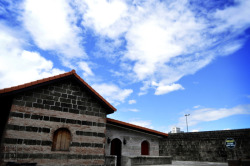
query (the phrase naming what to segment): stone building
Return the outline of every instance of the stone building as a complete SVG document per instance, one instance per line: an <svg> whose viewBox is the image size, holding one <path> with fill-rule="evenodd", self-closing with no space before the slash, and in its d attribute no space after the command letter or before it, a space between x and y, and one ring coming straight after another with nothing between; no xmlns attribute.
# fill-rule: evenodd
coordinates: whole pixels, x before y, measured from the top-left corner
<svg viewBox="0 0 250 166"><path fill-rule="evenodd" d="M159 148L160 140L167 138L168 134L157 131L142 127L131 124L116 120L107 118L107 122L106 126L107 130L106 135L107 142L106 140L105 153L107 155L117 155L117 165L128 166L133 165L156 164L154 165L161 164L171 164L171 158L166 156L159 157Z"/></svg>
<svg viewBox="0 0 250 166"><path fill-rule="evenodd" d="M114 155L118 157L111 156L109 164L117 161L117 165L121 165L121 155L126 155L130 156L137 155L141 155L141 143L143 146L143 154L148 155L159 155L159 137L167 136L167 134L105 118L107 115L113 113L117 110L92 88L73 71L22 85L0 90L1 120L0 118L1 160L2 163L12 162L17 163L36 163L39 165L105 165L105 156L110 155Z"/></svg>

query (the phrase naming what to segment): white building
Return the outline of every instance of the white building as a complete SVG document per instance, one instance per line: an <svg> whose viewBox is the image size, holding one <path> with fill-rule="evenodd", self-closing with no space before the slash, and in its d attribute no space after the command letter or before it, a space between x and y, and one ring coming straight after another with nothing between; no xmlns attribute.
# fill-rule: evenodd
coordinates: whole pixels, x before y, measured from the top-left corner
<svg viewBox="0 0 250 166"><path fill-rule="evenodd" d="M181 133L180 128L178 127L173 127L171 133Z"/></svg>

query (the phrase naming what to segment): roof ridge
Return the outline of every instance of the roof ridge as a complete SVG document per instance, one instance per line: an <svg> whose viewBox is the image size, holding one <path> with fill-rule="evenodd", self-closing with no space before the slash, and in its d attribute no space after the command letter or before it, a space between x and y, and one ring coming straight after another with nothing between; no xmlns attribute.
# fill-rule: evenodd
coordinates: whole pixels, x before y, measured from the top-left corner
<svg viewBox="0 0 250 166"><path fill-rule="evenodd" d="M6 93L12 91L21 89L27 87L34 85L35 85L46 82L52 80L66 76L73 74L76 74L76 72L74 69L69 72L63 73L53 76L52 76L45 78L40 79L30 82L22 84L19 85L6 88L0 89L0 93Z"/></svg>
<svg viewBox="0 0 250 166"><path fill-rule="evenodd" d="M6 93L18 90L36 85L50 81L54 80L68 76L73 75L82 83L88 88L98 97L114 111L116 111L116 108L115 108L105 99L97 92L86 82L78 75L74 69L68 72L64 73L49 77L45 78L30 82L22 84L15 86L10 87L8 88L0 89L0 94Z"/></svg>
<svg viewBox="0 0 250 166"><path fill-rule="evenodd" d="M168 134L166 133L155 130L140 126L125 122L109 118L107 118L107 122L108 121L116 123L130 127L131 127L143 130L157 134L164 136L168 136Z"/></svg>

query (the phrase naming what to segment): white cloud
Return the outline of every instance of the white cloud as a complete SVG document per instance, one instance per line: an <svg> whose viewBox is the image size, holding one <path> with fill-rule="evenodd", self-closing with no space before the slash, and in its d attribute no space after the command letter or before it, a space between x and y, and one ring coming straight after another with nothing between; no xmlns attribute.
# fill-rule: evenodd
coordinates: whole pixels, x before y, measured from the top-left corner
<svg viewBox="0 0 250 166"><path fill-rule="evenodd" d="M203 122L207 122L214 121L225 118L230 116L242 114L250 114L250 105L238 105L238 106L231 108L218 108L220 109L212 108L204 108L196 110L189 112L190 114L190 116L188 116L188 125L191 126L195 126ZM185 128L186 124L186 120L185 116L183 116L179 118L179 122L177 126L179 126L183 128Z"/></svg>
<svg viewBox="0 0 250 166"><path fill-rule="evenodd" d="M119 111L126 112L137 112L141 111L135 108L122 108L120 109L119 110Z"/></svg>
<svg viewBox="0 0 250 166"><path fill-rule="evenodd" d="M137 109L128 109L128 111L135 112L139 112L139 110Z"/></svg>
<svg viewBox="0 0 250 166"><path fill-rule="evenodd" d="M82 61L78 63L79 68L83 71L84 71L84 75L83 73L84 77L90 76L93 76L94 74L88 64L89 63L87 63L83 61Z"/></svg>
<svg viewBox="0 0 250 166"><path fill-rule="evenodd" d="M201 107L201 105L197 105L193 107L193 108L197 109Z"/></svg>
<svg viewBox="0 0 250 166"><path fill-rule="evenodd" d="M83 20L82 24L85 26L95 30L96 33L105 36L107 36L111 38L115 38L119 36L122 33L127 30L127 26L126 20L122 20L127 14L127 9L128 11L127 5L125 2L118 0L113 1L99 0L94 0L90 1L86 0L87 1L76 1L79 9L79 12L83 14Z"/></svg>
<svg viewBox="0 0 250 166"><path fill-rule="evenodd" d="M193 132L199 132L199 130L195 129L193 130L191 131Z"/></svg>
<svg viewBox="0 0 250 166"><path fill-rule="evenodd" d="M214 17L220 21L220 26L217 26L214 30L214 32L225 32L225 30L228 30L233 31L237 33L238 30L240 32L250 26L250 21L249 17L245 17L250 15L250 9L249 11L250 5L250 1L240 0L236 0L236 4L235 6L231 6L227 8L215 11ZM240 15L239 13L240 11Z"/></svg>
<svg viewBox="0 0 250 166"><path fill-rule="evenodd" d="M149 81L143 81L143 83L142 81L143 85L144 86L140 87L140 92L138 94L139 96L147 94L148 90L151 86L151 82Z"/></svg>
<svg viewBox="0 0 250 166"><path fill-rule="evenodd" d="M183 90L184 88L179 84L174 84L170 85L160 85L156 88L155 95L161 95L174 91L179 90Z"/></svg>
<svg viewBox="0 0 250 166"><path fill-rule="evenodd" d="M23 4L24 11L22 18L25 27L30 33L37 46L44 50L56 51L61 59L65 61L65 58L69 59L77 57L87 57L81 44L82 37L80 35L81 31L79 27L76 26L77 19L75 15L74 11L69 5L68 1L62 0L52 0L54 1L46 0L26 0Z"/></svg>
<svg viewBox="0 0 250 166"><path fill-rule="evenodd" d="M133 119L127 122L135 125L144 127L148 128L153 129L153 127L151 121L149 120L146 121L138 119Z"/></svg>
<svg viewBox="0 0 250 166"><path fill-rule="evenodd" d="M127 103L131 104L135 104L136 102L136 100L129 100L129 102Z"/></svg>
<svg viewBox="0 0 250 166"><path fill-rule="evenodd" d="M102 84L93 84L92 87L106 99L111 103L115 105L119 105L120 103L125 101L125 99L134 91L131 89L122 89L118 87L119 86L112 84L108 84L104 83Z"/></svg>
<svg viewBox="0 0 250 166"><path fill-rule="evenodd" d="M14 86L32 81L43 78L62 73L64 71L54 68L53 67L53 63L40 55L40 53L27 51L22 48L23 41L19 37L17 33L12 31L5 26L0 23L0 76L1 80L0 84L0 88L4 88Z"/></svg>
<svg viewBox="0 0 250 166"><path fill-rule="evenodd" d="M134 1L133 3L117 0L107 1L103 0L99 1L77 1L83 17L83 25L95 31L95 34L101 38L109 39L113 41L121 40L122 37L125 42L120 42L113 48L108 47L103 43L98 46L114 52L115 48L124 47L121 43L126 43L125 55L121 59L121 70L127 72L134 81L142 82L143 84L138 95L146 94L148 88L154 88L151 82L157 82L163 86L156 88L155 94L164 94L168 92L167 87L175 83L186 75L193 74L210 63L216 56L231 54L240 48L245 40L237 40L237 35L242 34L249 25L249 3L243 0L237 1L238 5L211 12L205 17L191 9L189 1L183 0L178 0L169 2L151 1ZM115 54L106 55L112 60ZM232 27L234 28L230 33L226 33ZM241 15L237 14L240 10Z"/></svg>
<svg viewBox="0 0 250 166"><path fill-rule="evenodd" d="M237 0L233 6L227 5L219 9L207 12L205 18L202 12L197 12L195 7L190 5L189 0L161 1L156 0L148 1L135 1L131 2L123 0L95 0L91 1L85 0L76 0L72 1L62 0L25 0L23 4L23 10L21 19L24 27L30 34L35 44L40 48L57 54L65 66L82 70L84 77L94 76L91 63L92 57L86 55L84 48L85 40L84 36L87 31L96 38L93 41L95 44L94 48L99 48L96 54L92 53L97 58L101 56L107 57L108 61L116 66L112 76L119 76L119 81L130 80L132 83L139 82L143 83L140 89L139 95L145 95L151 88L155 89L155 95L163 95L175 90L185 89L176 82L186 75L193 74L210 63L214 59L218 56L230 54L241 48L244 42L244 32L250 25L249 12L250 2L243 0ZM1 8L0 12L6 13L6 10ZM131 92L126 91L125 96ZM203 10L203 5L198 8ZM121 69L116 69L118 64ZM10 52L16 52L13 48ZM237 37L241 35L241 40ZM117 101L118 103L125 100Z"/></svg>
<svg viewBox="0 0 250 166"><path fill-rule="evenodd" d="M163 81L168 83L164 84L170 84L180 79L183 75L191 73L204 66L204 65L193 66L192 71L188 68L191 66L186 67L187 57L183 57L182 61L176 62L179 64L177 65L166 64L170 62L172 63L175 57L192 52L195 44L197 48L201 48L204 44L200 40L202 39L201 32L205 26L195 19L195 15L180 1L172 3L169 7L163 3L154 1L153 4L149 2L140 7L143 8L130 15L136 18L132 24L126 35L126 38L128 42L127 49L128 50L125 56L128 59L135 62L133 70L139 80L148 80L156 79L157 82ZM183 70L184 67L189 70ZM192 63L192 60L187 62Z"/></svg>
<svg viewBox="0 0 250 166"><path fill-rule="evenodd" d="M222 129L225 130L232 130L229 128L225 128L227 129Z"/></svg>

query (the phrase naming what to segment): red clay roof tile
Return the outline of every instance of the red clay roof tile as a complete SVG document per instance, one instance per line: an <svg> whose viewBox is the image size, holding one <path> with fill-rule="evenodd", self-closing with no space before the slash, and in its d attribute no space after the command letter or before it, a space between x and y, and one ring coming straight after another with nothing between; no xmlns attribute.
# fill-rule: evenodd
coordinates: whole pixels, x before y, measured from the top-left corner
<svg viewBox="0 0 250 166"><path fill-rule="evenodd" d="M50 77L42 79L28 83L12 87L3 89L0 89L0 94L1 94L13 91L18 90L35 85L36 85L53 80L57 80L56 79L65 77L71 75L73 75L77 78L86 86L98 97L110 108L114 111L116 111L116 108L115 108L107 101L98 93L88 84L78 75L77 74L75 70L72 70L72 71L65 73Z"/></svg>
<svg viewBox="0 0 250 166"><path fill-rule="evenodd" d="M161 132L154 130L139 126L124 122L113 119L107 118L107 123L112 122L110 123L114 123L116 124L125 126L136 129L139 129L149 133L155 134L163 136L165 136L165 137L169 135L166 133Z"/></svg>

